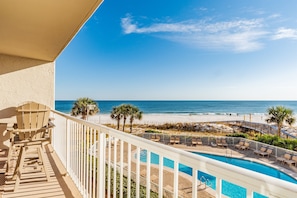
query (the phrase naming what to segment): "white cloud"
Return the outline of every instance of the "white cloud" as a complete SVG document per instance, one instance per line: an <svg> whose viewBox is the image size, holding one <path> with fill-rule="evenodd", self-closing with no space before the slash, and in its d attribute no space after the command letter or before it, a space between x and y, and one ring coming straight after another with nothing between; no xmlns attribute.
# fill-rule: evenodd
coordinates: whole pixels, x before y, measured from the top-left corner
<svg viewBox="0 0 297 198"><path fill-rule="evenodd" d="M280 28L276 31L275 36L274 34L272 38L273 40L286 39L296 39L297 41L297 29L284 28Z"/></svg>
<svg viewBox="0 0 297 198"><path fill-rule="evenodd" d="M128 16L126 17L121 19L121 24L125 34L135 33L137 30L137 26L133 24L132 25L132 20L130 16Z"/></svg>
<svg viewBox="0 0 297 198"><path fill-rule="evenodd" d="M162 38L177 42L188 44L196 47L214 49L221 49L239 52L244 52L258 50L263 46L260 40L267 32L261 30L262 24L262 19L242 20L229 21L212 23L211 20L183 21L178 23L156 23L149 26L143 27L138 26L136 22L133 21L131 16L127 15L126 17L121 19L121 25L125 34L130 34L134 33L143 34L154 34Z"/></svg>

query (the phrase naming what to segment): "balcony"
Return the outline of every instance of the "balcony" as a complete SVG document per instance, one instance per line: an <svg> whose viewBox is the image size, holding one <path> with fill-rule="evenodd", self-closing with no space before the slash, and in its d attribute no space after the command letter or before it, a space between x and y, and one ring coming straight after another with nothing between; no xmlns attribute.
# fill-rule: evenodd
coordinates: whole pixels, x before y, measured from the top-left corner
<svg viewBox="0 0 297 198"><path fill-rule="evenodd" d="M95 124L66 115L56 111L52 111L55 127L52 133L52 143L45 146L45 152L48 157L46 163L51 175L51 180L47 182L31 182L20 184L19 190L15 192L4 192L2 197L23 197L35 195L37 197L47 196L58 197L139 197L145 192L145 197L205 197L205 193L211 197L225 197L222 194L222 181L224 180L240 186L246 189L246 197L254 197L254 192L269 197L297 197L296 185L251 171L199 156L186 151L162 144L140 137L124 133L104 126ZM198 170L216 177L216 190L201 187L201 183L197 178ZM192 169L192 175L186 175L178 170L179 163L185 165ZM172 159L174 166L173 170L163 165L165 158ZM159 165L152 164L150 160L152 153L159 155ZM146 150L146 163L136 156L141 156L144 150Z"/></svg>

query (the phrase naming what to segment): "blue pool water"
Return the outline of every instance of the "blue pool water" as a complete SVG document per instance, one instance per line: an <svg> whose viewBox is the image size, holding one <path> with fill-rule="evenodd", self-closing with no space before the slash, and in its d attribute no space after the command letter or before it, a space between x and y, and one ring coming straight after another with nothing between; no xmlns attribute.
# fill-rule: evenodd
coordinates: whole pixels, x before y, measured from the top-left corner
<svg viewBox="0 0 297 198"><path fill-rule="evenodd" d="M297 180L281 172L276 169L258 163L240 159L234 158L227 158L223 156L202 153L192 152L199 155L217 160L234 165L251 170L264 174L277 178L297 184ZM246 198L246 189L230 182L223 180L222 183L222 194L232 198ZM198 170L198 179L204 177L207 181L207 185L211 187L212 189L216 190L216 178L213 176ZM179 163L179 171L183 172L187 174L192 175L192 168ZM171 159L164 158L163 165L170 168L174 168L174 163ZM156 153L151 153L151 163L159 165L159 157ZM140 160L145 163L147 159L146 154L146 150L142 150L140 156ZM266 196L254 192L254 198L265 198Z"/></svg>

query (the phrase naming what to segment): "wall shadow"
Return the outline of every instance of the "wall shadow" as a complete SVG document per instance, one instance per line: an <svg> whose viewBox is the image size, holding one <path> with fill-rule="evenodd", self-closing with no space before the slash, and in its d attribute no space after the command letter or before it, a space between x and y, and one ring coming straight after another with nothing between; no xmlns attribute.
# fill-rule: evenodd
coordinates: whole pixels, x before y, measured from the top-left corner
<svg viewBox="0 0 297 198"><path fill-rule="evenodd" d="M0 54L0 75L17 71L24 69L28 69L27 68L39 66L46 63L50 63L47 61L45 61L27 58L21 57L17 57L8 55ZM12 60L14 61L11 61Z"/></svg>
<svg viewBox="0 0 297 198"><path fill-rule="evenodd" d="M11 118L15 116L17 112L16 109L16 107L10 107L0 110L0 119L7 119Z"/></svg>

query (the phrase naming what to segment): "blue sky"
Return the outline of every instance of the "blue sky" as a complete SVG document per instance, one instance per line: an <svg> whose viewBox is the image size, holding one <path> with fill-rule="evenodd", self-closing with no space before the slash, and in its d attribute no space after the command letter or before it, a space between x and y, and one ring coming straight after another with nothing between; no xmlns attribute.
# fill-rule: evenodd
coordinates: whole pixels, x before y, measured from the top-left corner
<svg viewBox="0 0 297 198"><path fill-rule="evenodd" d="M250 0L246 1L230 0L185 0L181 1L163 0L105 0L99 8L60 55L56 62L56 99L76 99L80 97L88 97L98 100L297 100L297 0Z"/></svg>

